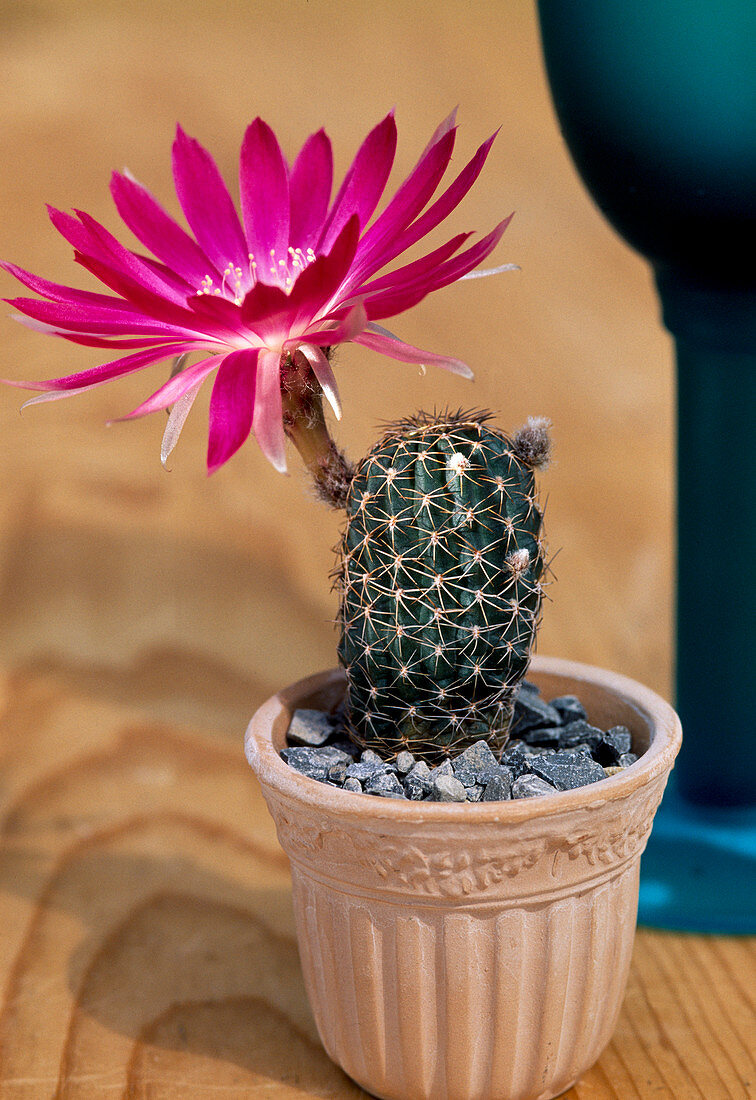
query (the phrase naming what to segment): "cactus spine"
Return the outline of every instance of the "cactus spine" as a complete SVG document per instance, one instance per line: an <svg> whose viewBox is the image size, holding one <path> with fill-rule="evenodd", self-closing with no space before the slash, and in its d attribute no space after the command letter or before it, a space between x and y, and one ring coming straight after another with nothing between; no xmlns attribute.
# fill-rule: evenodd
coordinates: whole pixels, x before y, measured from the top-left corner
<svg viewBox="0 0 756 1100"><path fill-rule="evenodd" d="M545 421L532 420L512 439L487 424L489 413L461 413L433 416L422 414L391 427L358 467L349 491L339 573L341 638L338 652L347 675L346 721L355 741L389 755L408 747L416 756L430 760L455 753L483 737L499 750L506 743L516 689L528 666L540 613L544 564L541 512L537 504L533 468L545 464L549 445Z"/></svg>

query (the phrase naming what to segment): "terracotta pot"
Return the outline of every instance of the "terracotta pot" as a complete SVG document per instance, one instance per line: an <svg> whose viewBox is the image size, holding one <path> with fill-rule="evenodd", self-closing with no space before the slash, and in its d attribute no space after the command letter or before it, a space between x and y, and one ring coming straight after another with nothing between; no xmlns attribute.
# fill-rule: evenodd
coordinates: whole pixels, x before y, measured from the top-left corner
<svg viewBox="0 0 756 1100"><path fill-rule="evenodd" d="M254 716L246 736L247 755L260 780L283 847L291 861L295 910L305 983L322 1041L329 1056L369 1093L392 1100L546 1100L566 1090L596 1060L613 1032L624 994L636 922L639 862L681 740L680 724L672 708L653 692L626 678L586 666L553 659L535 659L529 674L547 698L569 693L579 695L592 722L604 729L622 723L632 731L634 751L645 753L635 765L598 784L537 799L471 804L405 802L340 791L298 774L280 759L292 710L305 706L333 707L343 694L343 676L338 670L304 680L269 700Z"/></svg>

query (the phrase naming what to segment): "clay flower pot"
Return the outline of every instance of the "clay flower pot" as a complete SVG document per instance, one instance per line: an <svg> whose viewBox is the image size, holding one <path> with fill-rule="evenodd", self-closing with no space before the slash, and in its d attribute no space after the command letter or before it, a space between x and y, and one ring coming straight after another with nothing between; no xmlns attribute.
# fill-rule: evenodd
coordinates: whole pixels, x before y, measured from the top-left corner
<svg viewBox="0 0 756 1100"><path fill-rule="evenodd" d="M626 678L586 666L553 659L535 659L529 673L547 699L570 693L579 695L592 722L604 728L623 723L632 731L634 751L645 753L635 765L597 784L537 799L471 804L405 802L340 791L298 774L280 758L291 714L298 707L334 707L344 690L338 670L304 680L268 700L253 717L246 737L247 755L260 780L284 850L290 858L300 951L306 986L323 1045L332 1059L371 1094L393 1100L545 1100L567 1090L596 1060L613 1032L624 994L635 930L640 858L681 740L680 724L672 708L653 692Z"/></svg>

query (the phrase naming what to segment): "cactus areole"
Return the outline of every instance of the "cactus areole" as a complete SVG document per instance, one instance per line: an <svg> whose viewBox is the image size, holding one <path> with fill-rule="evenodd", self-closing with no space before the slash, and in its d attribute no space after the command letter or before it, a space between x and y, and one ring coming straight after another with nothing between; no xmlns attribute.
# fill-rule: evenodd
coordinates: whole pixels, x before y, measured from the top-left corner
<svg viewBox="0 0 756 1100"><path fill-rule="evenodd" d="M529 665L541 608L544 567L542 516L536 497L534 468L546 463L549 447L546 421L533 419L511 439L488 423L491 414L460 412L438 416L422 414L390 427L357 468L349 490L339 572L341 637L338 652L347 676L346 723L356 742L386 755L409 749L417 757L436 761L484 738L498 750L506 744L516 690Z"/></svg>

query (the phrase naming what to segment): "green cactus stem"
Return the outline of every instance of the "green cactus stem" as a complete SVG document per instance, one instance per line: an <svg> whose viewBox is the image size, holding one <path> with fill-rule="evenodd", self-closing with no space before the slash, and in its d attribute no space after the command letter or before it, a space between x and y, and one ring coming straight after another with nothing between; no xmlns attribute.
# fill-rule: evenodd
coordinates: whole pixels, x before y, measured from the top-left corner
<svg viewBox="0 0 756 1100"><path fill-rule="evenodd" d="M340 590L340 658L347 675L346 721L351 735L360 744L389 756L407 748L420 758L438 760L484 738L497 750L506 744L516 688L528 668L540 614L544 568L542 514L536 499L534 468L544 465L550 452L546 420L531 419L512 439L488 424L490 413L461 412L436 415L422 414L392 426L358 466L349 490L337 583Z"/></svg>

